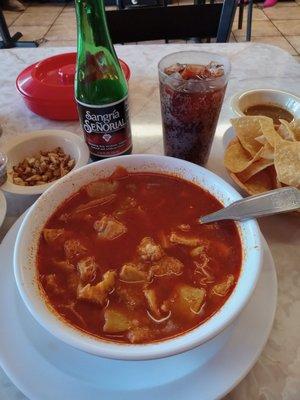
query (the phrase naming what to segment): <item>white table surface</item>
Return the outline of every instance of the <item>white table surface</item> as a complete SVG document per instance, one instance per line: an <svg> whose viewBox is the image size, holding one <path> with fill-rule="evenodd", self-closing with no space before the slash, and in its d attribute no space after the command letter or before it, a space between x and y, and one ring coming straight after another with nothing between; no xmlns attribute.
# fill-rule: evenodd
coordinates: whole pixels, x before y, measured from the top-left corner
<svg viewBox="0 0 300 400"><path fill-rule="evenodd" d="M233 116L229 104L231 96L241 90L257 88L279 88L300 95L300 67L289 54L278 48L268 45L247 43L237 44L209 44L181 45L177 44L159 45L136 45L120 46L116 48L118 55L128 63L132 73L130 81L130 109L135 153L153 153L162 154L162 134L157 75L157 63L164 55L176 51L191 49L204 50L226 54L232 61L232 71L209 162L207 167L230 181L222 164L223 154L222 137L229 125L229 118ZM279 287L276 319L268 342L256 365L242 382L227 396L225 400L300 400L300 219L289 215L264 218L260 224L263 233L270 247L276 265ZM0 124L4 130L0 142L0 147L12 137L29 131L49 128L66 129L81 134L79 124L71 122L57 122L43 119L33 114L26 109L21 98L15 88L15 79L19 72L27 66L45 57L75 49L57 48L0 50ZM33 202L34 198L11 196L6 195L8 203L8 213L4 224L0 229L0 241L14 221ZM0 369L0 400L24 400L25 398Z"/></svg>

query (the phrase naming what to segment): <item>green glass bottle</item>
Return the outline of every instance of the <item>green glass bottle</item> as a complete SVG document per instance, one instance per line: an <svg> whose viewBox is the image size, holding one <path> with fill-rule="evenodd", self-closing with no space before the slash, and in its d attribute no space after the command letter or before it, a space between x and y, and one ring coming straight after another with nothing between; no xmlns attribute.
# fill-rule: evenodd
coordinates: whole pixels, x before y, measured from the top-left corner
<svg viewBox="0 0 300 400"><path fill-rule="evenodd" d="M75 93L81 125L89 148L92 159L97 160L119 155L130 154L132 150L131 132L128 111L128 90L127 83L112 44L107 26L105 11L104 0L75 0L77 24L77 60L75 82Z"/></svg>

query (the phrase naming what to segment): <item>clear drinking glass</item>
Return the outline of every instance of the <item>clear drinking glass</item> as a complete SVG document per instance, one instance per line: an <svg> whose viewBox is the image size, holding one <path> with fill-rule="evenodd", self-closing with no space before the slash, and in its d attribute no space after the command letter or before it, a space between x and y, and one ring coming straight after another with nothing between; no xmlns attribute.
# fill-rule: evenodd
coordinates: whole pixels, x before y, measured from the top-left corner
<svg viewBox="0 0 300 400"><path fill-rule="evenodd" d="M165 155L184 159L200 165L205 165L208 159L226 88L230 71L230 62L226 57L212 53L196 51L183 51L168 55L161 60L158 65L159 74L161 106L164 146ZM187 65L192 69L198 70L198 66L210 66L211 75L206 70L197 78L190 78L188 73L183 73L184 77L178 72L170 73L170 69L166 71L172 65L176 71L176 64ZM219 72L223 70L223 75L217 76Z"/></svg>

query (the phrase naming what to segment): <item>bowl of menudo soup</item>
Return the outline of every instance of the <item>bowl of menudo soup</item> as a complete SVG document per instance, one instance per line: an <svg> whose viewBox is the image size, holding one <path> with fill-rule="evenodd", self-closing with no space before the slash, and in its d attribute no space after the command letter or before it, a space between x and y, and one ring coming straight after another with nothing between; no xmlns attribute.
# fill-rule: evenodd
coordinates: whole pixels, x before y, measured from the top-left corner
<svg viewBox="0 0 300 400"><path fill-rule="evenodd" d="M260 272L262 253L259 229L254 219L243 222L224 221L205 225L199 223L200 216L220 209L241 197L228 183L209 171L186 161L168 157L151 155L132 155L109 159L85 166L65 176L45 192L28 212L21 226L15 246L14 267L17 285L24 302L37 321L51 333L63 341L77 348L100 356L121 359L154 359L180 353L205 343L220 333L236 319L247 303L254 289Z"/></svg>

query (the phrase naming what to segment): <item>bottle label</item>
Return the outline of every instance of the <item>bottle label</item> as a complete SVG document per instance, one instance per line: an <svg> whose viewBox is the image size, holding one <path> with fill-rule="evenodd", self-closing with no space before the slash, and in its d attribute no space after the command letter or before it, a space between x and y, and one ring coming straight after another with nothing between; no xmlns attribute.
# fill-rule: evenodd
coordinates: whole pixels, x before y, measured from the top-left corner
<svg viewBox="0 0 300 400"><path fill-rule="evenodd" d="M102 158L120 155L126 152L131 146L131 134L128 111L128 98L126 97L119 101L101 106L89 105L77 100L78 111L81 125L85 135L85 139L91 154Z"/></svg>

